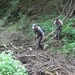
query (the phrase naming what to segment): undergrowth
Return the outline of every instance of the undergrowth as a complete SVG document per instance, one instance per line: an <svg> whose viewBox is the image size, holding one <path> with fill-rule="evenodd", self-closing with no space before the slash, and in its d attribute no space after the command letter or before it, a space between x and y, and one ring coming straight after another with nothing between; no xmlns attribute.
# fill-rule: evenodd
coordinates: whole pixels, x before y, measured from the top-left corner
<svg viewBox="0 0 75 75"><path fill-rule="evenodd" d="M71 17L73 18L70 18L64 21L62 28L61 37L61 42L63 45L61 50L59 51L61 52L74 54L75 46L75 17ZM46 15L44 16L42 15L39 20L39 21L38 25L42 26L45 30L45 34L48 35L51 31L56 30L56 26L54 24L53 26L52 20L55 20L57 17L53 18L54 19L49 18L48 14L46 17ZM60 15L62 16L58 16L58 18L59 18L63 21L65 17L64 15ZM51 36L47 38L47 41L52 41L49 39L53 38ZM54 49L54 48L53 47L53 49ZM57 51L58 51L58 50L57 49Z"/></svg>
<svg viewBox="0 0 75 75"><path fill-rule="evenodd" d="M4 52L0 54L0 75L28 75L27 71L26 73L26 68L23 66L22 65L20 61L14 59L16 58L11 54L13 53L9 51L5 52Z"/></svg>
<svg viewBox="0 0 75 75"><path fill-rule="evenodd" d="M62 49L61 51L60 49L60 52L71 53L69 52L74 53L75 45L75 41L74 43L75 39L75 19L73 16L71 19L70 17L67 21L66 19L64 23L63 23L61 35L61 43L63 44ZM55 26L52 22L53 19L54 21L57 17L53 18L49 18L51 17L48 15L42 15L38 17L38 20L36 20L32 22L31 22L30 26L30 30L29 35L33 35L31 26L32 26L33 23L37 23L37 25L38 25L45 29L45 35L49 35L47 34L52 33L50 32L56 30L56 24ZM58 16L58 18L59 18L63 21L65 17L64 15L60 15L62 16ZM50 41L51 41L52 36L51 36L47 38L48 43ZM55 34L56 33L52 34L55 35ZM57 51L58 51L58 50L57 49Z"/></svg>
<svg viewBox="0 0 75 75"><path fill-rule="evenodd" d="M30 22L30 19L27 15L26 13L25 15L19 12L18 14L20 15L17 15L21 18L16 22L13 24L14 23L9 23L10 25L9 29L8 27L8 32L12 32L10 31L14 32L12 31L16 32L18 30L22 32L28 39L31 39L34 34L32 29L32 25L35 23L36 23L40 26L45 29L45 35L47 35L53 31L57 30L56 29L56 24L55 26L52 22L52 20L55 20L57 17L57 16L54 15L56 15L57 14L53 14L52 17L53 17L52 19L51 16L46 14L43 14L39 16L38 17L37 19ZM74 42L75 44L74 40L75 42L75 17L71 17L73 18L68 18L70 19L66 20L65 21L62 28L61 36L62 38L61 39L61 43L63 43L63 49L62 47L63 52L70 52L74 49L75 45ZM6 18L2 19L4 20L0 20L0 26L3 26L5 24ZM65 16L64 15L60 15L59 17L58 15L58 19L59 18L62 20L64 20ZM47 41L51 41L52 36L51 36L47 38ZM54 32L53 37L55 34ZM54 17L53 16L56 16Z"/></svg>

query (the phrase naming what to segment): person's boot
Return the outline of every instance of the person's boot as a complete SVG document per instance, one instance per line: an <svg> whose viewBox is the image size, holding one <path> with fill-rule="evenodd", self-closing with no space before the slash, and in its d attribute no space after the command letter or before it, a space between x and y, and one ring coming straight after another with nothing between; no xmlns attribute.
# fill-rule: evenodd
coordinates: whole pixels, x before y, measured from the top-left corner
<svg viewBox="0 0 75 75"><path fill-rule="evenodd" d="M43 50L44 50L43 46L41 45L40 44L40 49Z"/></svg>
<svg viewBox="0 0 75 75"><path fill-rule="evenodd" d="M38 51L38 49L39 48L35 47L35 51Z"/></svg>

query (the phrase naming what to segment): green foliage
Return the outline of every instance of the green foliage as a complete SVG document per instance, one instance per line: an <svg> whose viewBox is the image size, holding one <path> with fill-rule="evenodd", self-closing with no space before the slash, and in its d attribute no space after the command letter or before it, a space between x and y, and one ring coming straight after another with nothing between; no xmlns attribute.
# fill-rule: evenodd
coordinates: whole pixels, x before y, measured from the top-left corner
<svg viewBox="0 0 75 75"><path fill-rule="evenodd" d="M53 30L53 28L51 20L47 20L43 22L40 24L45 30L47 35L49 33Z"/></svg>
<svg viewBox="0 0 75 75"><path fill-rule="evenodd" d="M32 34L32 29L31 27L33 23L37 23L37 24L45 29L45 33L46 35L50 33L52 31L56 29L55 27L57 26L53 25L52 20L53 19L54 21L57 17L58 14L59 15L63 8L63 7L66 2L63 1L65 0L63 0L59 3L61 4L59 5L56 4L60 2L56 2L55 0L51 1L44 0L40 1L42 0L21 0L23 1L19 0L9 0L9 4L6 0L6 4L7 2L9 7L3 8L1 8L0 13L1 16L6 8L7 9L9 10L6 10L5 14L6 18L5 16L4 18L0 20L0 26L7 26L7 24L10 25L10 26L6 32L8 34L10 34L12 32L16 32L17 30L17 29L23 32L27 38L27 40L29 36L29 40L31 38L33 33ZM65 46L64 50L68 50L68 48L67 44L71 44L69 43L73 44L75 40L75 27L74 29L75 18L71 18L66 22L65 23L62 28L62 32L61 34L62 38L61 43L62 41L65 45ZM60 18L62 21L65 17L64 15L60 15L61 16L58 16L58 18ZM50 37L51 38L53 35L54 37L54 34L47 39L49 43L49 41L51 41ZM15 17L12 15L15 13L17 12L17 17ZM30 12L31 14L31 16L26 15ZM15 18L15 19L19 18L17 21L17 22L13 19ZM8 22L8 18L9 18L11 22ZM70 47L69 49L71 50L72 49L70 45L69 47ZM10 18L8 17L12 17L12 21ZM41 5L41 8L38 6ZM21 49L23 49L22 46ZM65 13L65 8L64 11ZM39 14L40 16L37 15ZM14 21L14 25L13 23ZM33 13L35 14L32 14ZM35 19L36 18L38 19Z"/></svg>
<svg viewBox="0 0 75 75"><path fill-rule="evenodd" d="M3 11L1 8L0 13L1 16L3 12Z"/></svg>
<svg viewBox="0 0 75 75"><path fill-rule="evenodd" d="M12 55L12 52L2 52L4 53L0 54L0 75L28 75L28 73L26 71L25 67L21 65L23 64L20 63L20 61L16 60L15 59Z"/></svg>
<svg viewBox="0 0 75 75"><path fill-rule="evenodd" d="M73 53L75 49L75 43L67 43L66 46L65 44L63 48L65 53Z"/></svg>
<svg viewBox="0 0 75 75"><path fill-rule="evenodd" d="M20 19L18 23L17 24L17 28L23 32L24 33L29 31L29 26L30 28L29 24L30 26L29 22L29 18L25 15L24 16L21 12L20 15Z"/></svg>
<svg viewBox="0 0 75 75"><path fill-rule="evenodd" d="M37 24L45 29L45 34L49 34L53 29L54 31L54 27L55 27L52 23L52 19L50 19L50 16L45 14L42 15L38 17L38 22L40 23L37 23Z"/></svg>
<svg viewBox="0 0 75 75"><path fill-rule="evenodd" d="M68 40L68 42L73 42L75 39L75 28L73 27L75 19L75 18L73 18L69 19L69 21L64 25L63 26L61 36L62 34L63 39L67 38Z"/></svg>
<svg viewBox="0 0 75 75"><path fill-rule="evenodd" d="M8 3L11 4L13 6L14 6L20 1L18 0L13 0Z"/></svg>
<svg viewBox="0 0 75 75"><path fill-rule="evenodd" d="M0 21L0 26L4 26L4 25L6 21L7 17L5 17L1 20Z"/></svg>
<svg viewBox="0 0 75 75"><path fill-rule="evenodd" d="M75 39L75 27L74 26L75 18L71 18L65 23L67 24L63 25L61 36L62 36L62 40L60 40L64 43L63 52L68 53L74 53L75 45L75 41L74 43Z"/></svg>

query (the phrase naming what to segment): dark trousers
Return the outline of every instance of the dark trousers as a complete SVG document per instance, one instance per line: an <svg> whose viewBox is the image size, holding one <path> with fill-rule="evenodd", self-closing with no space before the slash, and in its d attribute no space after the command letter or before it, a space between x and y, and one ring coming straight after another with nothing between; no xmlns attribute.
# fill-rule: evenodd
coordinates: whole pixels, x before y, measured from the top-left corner
<svg viewBox="0 0 75 75"><path fill-rule="evenodd" d="M56 29L56 40L60 40L60 39L61 27L60 29Z"/></svg>
<svg viewBox="0 0 75 75"><path fill-rule="evenodd" d="M34 49L38 50L39 48L43 49L43 46L41 44L42 37L40 35L36 40L36 48Z"/></svg>

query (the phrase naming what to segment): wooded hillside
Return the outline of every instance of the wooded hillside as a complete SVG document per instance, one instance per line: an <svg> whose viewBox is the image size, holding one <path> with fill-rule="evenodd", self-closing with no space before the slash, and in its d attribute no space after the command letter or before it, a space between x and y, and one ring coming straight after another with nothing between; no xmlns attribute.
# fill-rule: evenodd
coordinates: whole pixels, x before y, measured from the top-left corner
<svg viewBox="0 0 75 75"><path fill-rule="evenodd" d="M19 75L17 74L24 75L75 75L75 0L0 0L0 55L0 74L3 75L9 74L10 75ZM40 49L36 51L35 52L36 40L34 37L34 33L32 27L32 25L35 23L45 29L45 33L44 42L41 43L43 47L43 50ZM54 25L54 20L55 22L56 18L60 18L63 23L61 31L61 38L59 41L55 39L56 35L56 25ZM16 57L17 58L14 58L10 55L12 55ZM18 60L22 63L20 63L16 61L15 60ZM21 64L22 64L22 66L18 65ZM13 61L12 58L14 59ZM10 61L11 59L12 61ZM17 62L17 64L15 63ZM3 52L5 53L2 53ZM12 63L13 62L13 65ZM22 67L23 66L25 67Z"/></svg>

